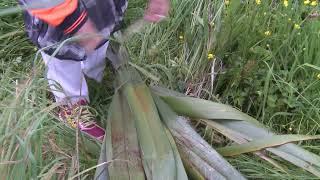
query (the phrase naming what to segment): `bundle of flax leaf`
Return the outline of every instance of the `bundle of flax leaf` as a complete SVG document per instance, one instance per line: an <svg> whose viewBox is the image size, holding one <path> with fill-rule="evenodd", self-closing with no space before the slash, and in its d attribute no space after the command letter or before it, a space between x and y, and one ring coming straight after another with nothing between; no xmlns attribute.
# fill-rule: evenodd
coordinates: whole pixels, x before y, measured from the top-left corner
<svg viewBox="0 0 320 180"><path fill-rule="evenodd" d="M200 99L188 97L173 91L164 88L147 86L136 69L129 65L129 56L124 46L118 44L118 47L114 49L115 54L109 56L113 62L122 62L117 65L115 86L116 90L109 111L106 130L107 134L102 145L99 164L94 178L103 180L108 179L182 179L246 179L221 156L232 156L252 152L271 163L277 168L286 171L277 161L268 156L267 152L274 154L308 171L316 176L320 177L320 157L290 142L320 138L319 136L290 135L274 135L255 119L229 106ZM201 122L212 128L238 144L215 150L188 124L187 117ZM120 42L124 42L126 35L122 37Z"/></svg>

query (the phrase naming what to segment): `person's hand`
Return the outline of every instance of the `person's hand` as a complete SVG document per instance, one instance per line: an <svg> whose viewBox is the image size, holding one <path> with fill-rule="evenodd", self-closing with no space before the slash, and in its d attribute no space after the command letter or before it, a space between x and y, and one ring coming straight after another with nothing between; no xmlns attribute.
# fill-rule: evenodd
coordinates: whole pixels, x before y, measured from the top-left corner
<svg viewBox="0 0 320 180"><path fill-rule="evenodd" d="M85 49L86 53L90 53L94 51L97 46L102 42L103 38L103 37L98 34L99 33L94 24L89 18L86 23L74 34L82 39L79 40L79 44ZM81 38L82 37L84 38Z"/></svg>
<svg viewBox="0 0 320 180"><path fill-rule="evenodd" d="M170 10L170 5L169 0L150 0L149 3L147 10L146 10L144 18L148 21L153 22L159 22L164 19L164 18L168 16L169 8Z"/></svg>

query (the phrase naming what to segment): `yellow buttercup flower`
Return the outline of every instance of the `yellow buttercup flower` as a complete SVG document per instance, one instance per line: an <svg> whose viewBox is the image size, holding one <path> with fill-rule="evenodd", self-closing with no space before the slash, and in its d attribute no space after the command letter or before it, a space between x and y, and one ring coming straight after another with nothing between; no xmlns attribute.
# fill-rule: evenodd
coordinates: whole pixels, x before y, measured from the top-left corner
<svg viewBox="0 0 320 180"><path fill-rule="evenodd" d="M290 18L288 18L288 21L291 22L293 20Z"/></svg>
<svg viewBox="0 0 320 180"><path fill-rule="evenodd" d="M183 40L184 38L181 34L179 37L180 40Z"/></svg>
<svg viewBox="0 0 320 180"><path fill-rule="evenodd" d="M259 5L261 4L261 0L255 0L256 4Z"/></svg>
<svg viewBox="0 0 320 180"><path fill-rule="evenodd" d="M320 72L317 76L317 77L320 81Z"/></svg>
<svg viewBox="0 0 320 180"><path fill-rule="evenodd" d="M310 4L310 0L305 0L304 3L306 5Z"/></svg>
<svg viewBox="0 0 320 180"><path fill-rule="evenodd" d="M208 59L210 60L214 58L214 54L210 53L208 55Z"/></svg>
<svg viewBox="0 0 320 180"><path fill-rule="evenodd" d="M288 7L289 3L288 4L288 0L284 0L283 4L284 4L285 7Z"/></svg>
<svg viewBox="0 0 320 180"><path fill-rule="evenodd" d="M269 31L265 31L264 33L266 36L270 36L271 35L271 31L267 30Z"/></svg>
<svg viewBox="0 0 320 180"><path fill-rule="evenodd" d="M230 3L230 1L229 0L225 0L225 5L229 5Z"/></svg>
<svg viewBox="0 0 320 180"><path fill-rule="evenodd" d="M296 29L300 29L301 28L299 24L294 24L294 28Z"/></svg>
<svg viewBox="0 0 320 180"><path fill-rule="evenodd" d="M317 5L317 1L312 1L310 5L312 6L316 6Z"/></svg>

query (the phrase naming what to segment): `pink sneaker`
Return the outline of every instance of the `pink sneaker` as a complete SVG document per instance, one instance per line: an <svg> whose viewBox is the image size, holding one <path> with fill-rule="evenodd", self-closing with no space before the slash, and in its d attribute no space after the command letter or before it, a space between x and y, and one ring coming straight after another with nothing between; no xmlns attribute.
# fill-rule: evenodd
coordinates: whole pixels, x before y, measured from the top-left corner
<svg viewBox="0 0 320 180"><path fill-rule="evenodd" d="M84 133L97 140L101 141L104 139L105 131L102 127L98 126L95 121L95 117L89 110L87 106L88 104L86 100L80 100L75 104L71 106L64 106L60 107L59 115L59 119L67 124L69 127L74 128L79 128L80 131Z"/></svg>

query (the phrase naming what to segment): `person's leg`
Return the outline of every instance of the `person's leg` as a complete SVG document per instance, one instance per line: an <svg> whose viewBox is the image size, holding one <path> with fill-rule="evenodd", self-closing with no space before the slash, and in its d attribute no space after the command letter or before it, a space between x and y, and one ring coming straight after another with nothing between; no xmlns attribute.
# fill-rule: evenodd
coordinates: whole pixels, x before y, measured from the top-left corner
<svg viewBox="0 0 320 180"><path fill-rule="evenodd" d="M88 55L86 60L82 62L82 68L85 75L97 81L97 82L101 82L103 78L104 71L106 64L106 51L109 45L109 42L106 42L106 43L97 49L92 53Z"/></svg>
<svg viewBox="0 0 320 180"><path fill-rule="evenodd" d="M81 132L83 132L88 135L95 139L102 141L105 133L104 129L97 125L95 117L88 108L89 97L87 84L84 75L83 71L84 61L79 62L77 61L65 60L61 60L50 56L42 52L42 55L47 67L47 76L48 80L51 90L54 95L57 102L62 104L59 109L59 119L70 127L73 128L79 128Z"/></svg>
<svg viewBox="0 0 320 180"><path fill-rule="evenodd" d="M82 70L81 66L82 62L78 61L66 60L61 60L50 56L44 53L41 53L47 67L47 77L50 88L55 97L56 102L67 104L65 103L71 103L73 104L77 102L81 99L85 99L89 102L88 89L87 84L84 76Z"/></svg>

